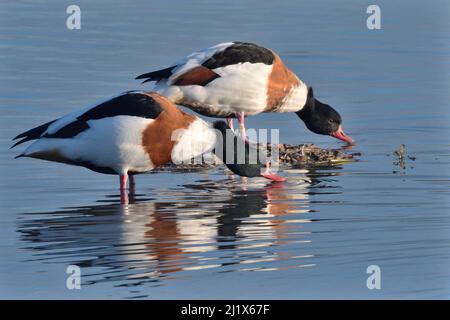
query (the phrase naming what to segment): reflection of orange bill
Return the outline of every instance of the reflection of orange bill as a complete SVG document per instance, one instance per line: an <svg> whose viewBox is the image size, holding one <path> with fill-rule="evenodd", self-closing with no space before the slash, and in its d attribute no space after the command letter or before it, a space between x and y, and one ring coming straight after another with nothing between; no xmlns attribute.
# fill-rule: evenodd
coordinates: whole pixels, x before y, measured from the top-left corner
<svg viewBox="0 0 450 320"><path fill-rule="evenodd" d="M280 182L286 181L286 179L271 172L270 171L269 169L265 169L267 170L260 175L268 179L273 181Z"/></svg>

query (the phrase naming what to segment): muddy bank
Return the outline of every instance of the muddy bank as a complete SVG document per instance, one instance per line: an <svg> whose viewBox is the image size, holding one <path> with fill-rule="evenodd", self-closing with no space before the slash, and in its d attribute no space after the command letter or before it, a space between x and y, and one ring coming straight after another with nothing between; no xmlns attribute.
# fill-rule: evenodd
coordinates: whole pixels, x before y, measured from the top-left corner
<svg viewBox="0 0 450 320"><path fill-rule="evenodd" d="M313 144L303 144L299 145L283 144L278 144L279 161L279 165L286 168L297 167L309 167L329 165L334 165L342 163L354 161L356 157L360 156L361 154L342 149L323 149L318 147ZM191 163L180 164L176 165L171 163L158 168L158 171L188 171L208 169L221 165L221 162L217 157L205 156L205 158L199 159L192 159ZM259 144L258 147L263 151L267 150L267 153L270 157L273 147L273 146L269 144L265 145Z"/></svg>
<svg viewBox="0 0 450 320"><path fill-rule="evenodd" d="M316 166L329 165L352 161L361 154L347 152L343 149L323 149L318 147L313 144L292 145L288 144L278 144L280 166L281 165L298 167L296 166L306 166L304 167ZM272 147L269 143L266 147L270 156ZM266 146L260 146L263 148Z"/></svg>

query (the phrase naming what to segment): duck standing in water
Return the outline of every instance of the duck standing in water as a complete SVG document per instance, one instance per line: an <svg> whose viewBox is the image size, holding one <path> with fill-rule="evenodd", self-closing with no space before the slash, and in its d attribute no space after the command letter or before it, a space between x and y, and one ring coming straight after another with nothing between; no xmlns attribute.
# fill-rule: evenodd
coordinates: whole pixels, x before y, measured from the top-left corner
<svg viewBox="0 0 450 320"><path fill-rule="evenodd" d="M224 131L216 130L211 125L199 118L181 111L174 103L157 93L150 93L133 91L125 93L92 107L86 108L49 122L27 131L15 137L14 140L19 139L12 147L31 140L36 140L23 153L15 158L28 157L85 167L99 173L120 175L121 203L128 203L127 182L130 176L130 189L134 188L134 175L147 172L171 161L177 164L212 150L223 150L216 146L216 141L223 140ZM260 163L251 164L247 161L241 164L225 163L233 172L246 176L263 176L269 179L279 181L283 179L267 170L254 170L264 166ZM223 149L226 153L226 143L223 143Z"/></svg>
<svg viewBox="0 0 450 320"><path fill-rule="evenodd" d="M249 116L265 112L294 112L304 122L308 129L317 134L329 135L349 143L354 141L345 134L341 126L342 120L338 112L330 106L321 102L314 97L313 90L303 82L287 67L276 53L271 50L253 43L237 42L225 42L191 54L180 61L167 68L139 75L136 79L145 79L144 82L155 81L156 85L153 90L167 97L175 103L185 106L197 112L207 116L227 118L228 125L232 128L232 119L237 117L240 131L242 137L246 137L244 120L245 116Z"/></svg>

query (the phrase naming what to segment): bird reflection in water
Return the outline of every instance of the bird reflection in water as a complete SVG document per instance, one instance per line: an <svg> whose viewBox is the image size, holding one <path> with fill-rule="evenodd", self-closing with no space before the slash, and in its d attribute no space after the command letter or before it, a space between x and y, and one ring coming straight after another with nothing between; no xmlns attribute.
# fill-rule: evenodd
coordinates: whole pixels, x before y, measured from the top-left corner
<svg viewBox="0 0 450 320"><path fill-rule="evenodd" d="M289 260L291 255L280 249L279 253L272 247L292 242L301 244L307 242L308 233L302 229L309 219L299 218L303 213L309 212L309 187L317 181L305 171L304 179L278 184L250 178L248 182L236 180L201 181L197 183L166 190L151 190L156 201L142 201L137 198L131 200L134 204L124 206L115 203L66 209L54 212L23 214L28 216L18 229L28 249L35 250L34 258L46 262L63 262L85 267L103 267L102 271L90 274L86 269L83 279L87 284L105 281L117 281L122 285L138 285L144 282L154 282L156 286L164 279L176 276L177 272L215 268L219 271L243 271L242 265L253 264L253 269L266 268L268 263L279 260Z"/></svg>

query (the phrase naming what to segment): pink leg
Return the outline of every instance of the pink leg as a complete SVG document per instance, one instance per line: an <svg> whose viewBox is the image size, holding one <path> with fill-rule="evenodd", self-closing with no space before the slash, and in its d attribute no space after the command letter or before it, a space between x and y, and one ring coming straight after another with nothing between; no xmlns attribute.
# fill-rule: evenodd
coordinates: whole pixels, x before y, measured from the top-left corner
<svg viewBox="0 0 450 320"><path fill-rule="evenodd" d="M248 140L246 135L245 124L245 117L244 112L238 112L237 114L239 127L239 131L242 139L247 141Z"/></svg>
<svg viewBox="0 0 450 320"><path fill-rule="evenodd" d="M231 127L231 129L234 133L233 122L233 118L227 118L227 124L230 129Z"/></svg>
<svg viewBox="0 0 450 320"><path fill-rule="evenodd" d="M127 185L128 175L126 174L122 175L121 174L119 178L120 180L120 194L121 204L128 204L129 201L128 196L127 189Z"/></svg>

